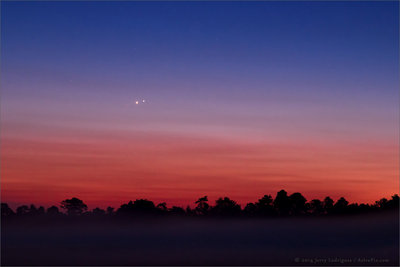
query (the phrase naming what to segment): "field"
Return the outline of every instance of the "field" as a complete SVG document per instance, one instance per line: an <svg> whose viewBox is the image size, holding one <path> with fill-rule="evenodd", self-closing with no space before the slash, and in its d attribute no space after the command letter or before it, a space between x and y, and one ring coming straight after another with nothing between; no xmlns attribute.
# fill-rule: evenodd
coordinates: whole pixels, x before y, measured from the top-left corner
<svg viewBox="0 0 400 267"><path fill-rule="evenodd" d="M399 262L399 224L398 213L380 213L382 214L340 217L310 218L234 219L218 219L164 218L141 220L118 220L98 221L94 219L82 221L16 221L10 220L2 222L2 265L344 265L390 265L397 266Z"/></svg>

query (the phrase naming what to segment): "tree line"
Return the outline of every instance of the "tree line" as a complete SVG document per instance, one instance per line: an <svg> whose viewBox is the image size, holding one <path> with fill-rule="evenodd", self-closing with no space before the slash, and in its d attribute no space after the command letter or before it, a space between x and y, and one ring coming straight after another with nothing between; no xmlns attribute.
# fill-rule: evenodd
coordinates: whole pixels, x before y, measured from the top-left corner
<svg viewBox="0 0 400 267"><path fill-rule="evenodd" d="M11 209L7 203L1 203L1 218L8 217L43 216L54 217L67 216L71 217L82 216L91 216L95 217L110 216L135 216L158 215L191 216L212 216L231 217L235 216L250 217L298 216L316 216L333 215L356 214L389 210L399 210L399 196L396 194L389 199L383 198L377 201L373 204L366 204L350 203L343 197L339 198L336 202L329 196L322 200L316 199L309 201L300 193L294 193L289 196L285 190L277 192L275 199L270 195L265 195L256 202L247 204L243 208L235 201L227 197L221 197L216 200L214 205L210 205L207 196L202 197L195 201L195 208L189 206L186 208L175 206L168 208L165 202L160 203L156 205L154 202L146 199L139 199L123 204L116 210L112 207L108 207L107 209L95 208L89 211L87 206L82 200L75 197L61 201L59 207L53 206L46 209L42 206L38 207L34 205L24 205L17 207L15 211Z"/></svg>

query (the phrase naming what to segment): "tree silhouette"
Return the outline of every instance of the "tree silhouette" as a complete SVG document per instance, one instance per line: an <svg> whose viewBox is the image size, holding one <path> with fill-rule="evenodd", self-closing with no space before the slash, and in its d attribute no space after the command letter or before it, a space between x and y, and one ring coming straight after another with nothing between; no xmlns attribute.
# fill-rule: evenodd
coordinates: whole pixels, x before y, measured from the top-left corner
<svg viewBox="0 0 400 267"><path fill-rule="evenodd" d="M14 211L11 209L7 203L1 203L1 217L7 217L15 215Z"/></svg>
<svg viewBox="0 0 400 267"><path fill-rule="evenodd" d="M388 201L387 206L386 208L391 209L398 209L399 207L399 205L400 199L398 194L396 194L392 196L392 199Z"/></svg>
<svg viewBox="0 0 400 267"><path fill-rule="evenodd" d="M45 212L44 207L40 206L39 208L36 208L36 206L32 204L33 205L30 205L28 213L31 216L39 216L45 214Z"/></svg>
<svg viewBox="0 0 400 267"><path fill-rule="evenodd" d="M169 209L167 209L167 205L166 202L161 202L163 203L159 203L156 207L157 209L163 212L165 212Z"/></svg>
<svg viewBox="0 0 400 267"><path fill-rule="evenodd" d="M257 213L262 216L268 216L274 214L273 199L271 195L265 195L255 203Z"/></svg>
<svg viewBox="0 0 400 267"><path fill-rule="evenodd" d="M323 203L323 207L326 213L330 213L331 212L333 208L334 202L328 195L324 200Z"/></svg>
<svg viewBox="0 0 400 267"><path fill-rule="evenodd" d="M96 207L97 208L93 209L92 214L95 216L104 216L106 212L104 212L106 211L100 208Z"/></svg>
<svg viewBox="0 0 400 267"><path fill-rule="evenodd" d="M74 198L63 200L61 203L61 208L66 210L68 215L77 216L75 215L80 215L87 210L87 206L83 201L79 199L74 197Z"/></svg>
<svg viewBox="0 0 400 267"><path fill-rule="evenodd" d="M59 215L60 213L58 207L54 206L52 206L48 208L46 212L48 215L52 216Z"/></svg>
<svg viewBox="0 0 400 267"><path fill-rule="evenodd" d="M185 210L186 215L190 216L194 216L197 215L196 210L191 208L189 205L188 205Z"/></svg>
<svg viewBox="0 0 400 267"><path fill-rule="evenodd" d="M385 198L380 199L380 200L375 202L375 206L376 206L379 208L384 210L387 209L399 208L399 196L398 194L394 194L390 200L389 200Z"/></svg>
<svg viewBox="0 0 400 267"><path fill-rule="evenodd" d="M211 209L212 213L212 214L222 216L233 216L238 215L242 212L241 211L240 205L239 205L234 201L228 198L229 197L223 197L225 198L220 198L216 201L216 205Z"/></svg>
<svg viewBox="0 0 400 267"><path fill-rule="evenodd" d="M175 206L174 206L168 211L173 215L178 215L180 216L185 215L185 210L183 208Z"/></svg>
<svg viewBox="0 0 400 267"><path fill-rule="evenodd" d="M247 216L255 216L259 215L258 212L256 204L252 203L248 203L243 210L244 214Z"/></svg>
<svg viewBox="0 0 400 267"><path fill-rule="evenodd" d="M110 216L114 215L114 208L112 207L107 207L106 212L106 214Z"/></svg>
<svg viewBox="0 0 400 267"><path fill-rule="evenodd" d="M138 199L133 202L133 208L135 211L142 212L151 212L155 211L156 208L153 202L146 199Z"/></svg>
<svg viewBox="0 0 400 267"><path fill-rule="evenodd" d="M38 211L35 205L31 204L29 208L28 214L32 216L35 216L36 215Z"/></svg>
<svg viewBox="0 0 400 267"><path fill-rule="evenodd" d="M365 204L361 203L363 204L358 205L357 210L353 212L358 213L364 213L369 212L373 209L372 208L369 204Z"/></svg>
<svg viewBox="0 0 400 267"><path fill-rule="evenodd" d="M201 215L207 215L209 210L208 197L206 196L203 197L198 199L195 203L197 205L195 209L196 214Z"/></svg>
<svg viewBox="0 0 400 267"><path fill-rule="evenodd" d="M146 199L139 199L132 202L131 200L129 203L121 205L121 207L117 210L117 214L119 215L123 215L144 214L154 214L157 210L153 202Z"/></svg>
<svg viewBox="0 0 400 267"><path fill-rule="evenodd" d="M323 202L321 200L317 199L312 199L314 200L311 200L309 207L310 212L315 215L320 215L324 213L324 211Z"/></svg>
<svg viewBox="0 0 400 267"><path fill-rule="evenodd" d="M21 205L23 206L19 206L16 211L18 216L21 216L28 215L30 210L28 206L26 205Z"/></svg>
<svg viewBox="0 0 400 267"><path fill-rule="evenodd" d="M301 193L293 193L293 194L289 196L289 198L291 205L291 214L297 215L301 215L306 213L306 200L302 195Z"/></svg>
<svg viewBox="0 0 400 267"><path fill-rule="evenodd" d="M196 206L193 210L189 205L186 209L174 206L168 210L166 202L163 202L155 206L154 202L146 199L138 199L121 205L119 209L115 212L113 207L108 207L106 211L97 207L90 212L86 212L87 208L86 204L81 200L77 198L67 199L61 202L61 208L65 210L67 215L71 216L91 214L98 217L111 216L116 218L120 215L161 215L200 216L211 215L228 217L233 216L244 215L250 217L259 216L263 217L280 216L302 216L310 214L315 215L328 215L355 214L371 212L399 210L399 196L396 194L389 199L385 198L376 201L374 205L353 203L350 204L346 199L342 197L338 199L336 203L328 196L322 201L318 199L314 199L308 202L301 193L296 192L288 196L286 191L280 190L273 201L271 195L265 195L256 202L247 204L243 210L241 208L239 204L227 197L217 199L214 206L209 205L207 196L201 197L195 202ZM46 215L50 217L61 216L66 216L55 206L49 207L46 212L43 207L36 208L33 204L29 206L25 205L20 206L16 209L16 213L9 207L7 203L1 203L1 214L2 218L12 217L14 214L16 218L29 216L33 218Z"/></svg>
<svg viewBox="0 0 400 267"><path fill-rule="evenodd" d="M120 215L128 215L132 213L133 213L134 209L133 207L133 203L134 202L130 201L126 204L122 204L118 210L117 209L117 214Z"/></svg>
<svg viewBox="0 0 400 267"><path fill-rule="evenodd" d="M385 208L388 202L389 201L385 198L384 198L380 199L381 200L375 202L375 205L380 208Z"/></svg>
<svg viewBox="0 0 400 267"><path fill-rule="evenodd" d="M335 203L333 208L334 208L335 213L342 214L340 213L344 213L348 210L347 209L349 202L344 198L342 197Z"/></svg>
<svg viewBox="0 0 400 267"><path fill-rule="evenodd" d="M45 214L45 210L43 206L40 206L37 210L37 215L44 215Z"/></svg>
<svg viewBox="0 0 400 267"><path fill-rule="evenodd" d="M291 202L288 196L286 191L282 190L278 192L274 200L274 206L277 211L279 215L283 215L284 216L289 215L289 214L291 207Z"/></svg>

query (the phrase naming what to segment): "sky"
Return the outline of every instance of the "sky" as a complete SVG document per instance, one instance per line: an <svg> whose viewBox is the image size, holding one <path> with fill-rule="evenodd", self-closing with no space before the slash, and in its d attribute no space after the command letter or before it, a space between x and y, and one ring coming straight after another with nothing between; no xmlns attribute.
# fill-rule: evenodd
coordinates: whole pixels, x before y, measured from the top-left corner
<svg viewBox="0 0 400 267"><path fill-rule="evenodd" d="M13 206L30 203L47 206L54 205L67 198L80 197L91 207L117 206L142 197L171 205L187 206L206 194L212 202L219 196L228 196L243 205L284 188L288 193L301 192L309 200L330 195L334 200L342 196L352 202L370 203L399 192L399 6L398 2L92 2L7 2L1 1L1 200Z"/></svg>

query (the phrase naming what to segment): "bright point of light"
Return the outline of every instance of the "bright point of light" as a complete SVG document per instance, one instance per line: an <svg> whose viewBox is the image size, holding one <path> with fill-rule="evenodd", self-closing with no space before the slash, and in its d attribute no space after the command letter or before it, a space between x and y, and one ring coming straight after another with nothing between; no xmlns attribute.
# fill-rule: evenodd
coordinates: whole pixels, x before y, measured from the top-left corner
<svg viewBox="0 0 400 267"><path fill-rule="evenodd" d="M139 104L139 101L136 101L135 104Z"/></svg>
<svg viewBox="0 0 400 267"><path fill-rule="evenodd" d="M143 98L142 102L145 103L146 102Z"/></svg>

